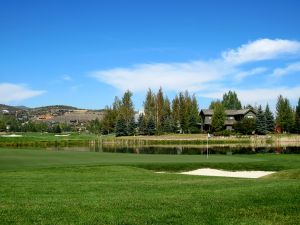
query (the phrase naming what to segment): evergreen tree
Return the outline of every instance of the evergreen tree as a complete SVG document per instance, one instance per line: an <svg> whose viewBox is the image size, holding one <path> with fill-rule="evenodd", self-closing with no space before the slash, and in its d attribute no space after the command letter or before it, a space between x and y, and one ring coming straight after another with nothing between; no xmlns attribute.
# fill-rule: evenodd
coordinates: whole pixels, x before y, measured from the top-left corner
<svg viewBox="0 0 300 225"><path fill-rule="evenodd" d="M178 95L176 95L172 102L172 114L173 122L175 127L175 131L177 131L181 129L180 122L180 108L179 99Z"/></svg>
<svg viewBox="0 0 300 225"><path fill-rule="evenodd" d="M163 105L164 110L163 111L163 116L166 117L172 116L171 115L171 105L169 99L166 97L165 96L164 103L164 107Z"/></svg>
<svg viewBox="0 0 300 225"><path fill-rule="evenodd" d="M162 126L163 132L168 133L174 132L175 129L173 121L171 117L172 116L169 116L165 118L163 122L163 128Z"/></svg>
<svg viewBox="0 0 300 225"><path fill-rule="evenodd" d="M244 109L248 109L255 110L255 106L254 108L253 106L249 104L246 106L244 106Z"/></svg>
<svg viewBox="0 0 300 225"><path fill-rule="evenodd" d="M148 119L147 126L147 134L150 135L154 135L156 131L155 128L155 122L153 117L151 117Z"/></svg>
<svg viewBox="0 0 300 225"><path fill-rule="evenodd" d="M146 133L147 128L146 126L146 122L145 118L143 114L140 114L138 120L138 126L137 124L138 128L138 131L139 135L145 135Z"/></svg>
<svg viewBox="0 0 300 225"><path fill-rule="evenodd" d="M199 132L198 124L200 121L199 111L198 106L197 100L195 96L196 95L193 95L190 108L189 117L189 133L195 133Z"/></svg>
<svg viewBox="0 0 300 225"><path fill-rule="evenodd" d="M134 121L134 109L132 99L131 101L132 94L130 91L126 91L123 96L122 101L120 108L118 117L122 118L125 122L125 135L133 135L132 129Z"/></svg>
<svg viewBox="0 0 300 225"><path fill-rule="evenodd" d="M212 110L213 110L216 104L218 104L219 101L212 101L209 106L209 109Z"/></svg>
<svg viewBox="0 0 300 225"><path fill-rule="evenodd" d="M153 93L151 89L149 89L146 95L146 99L144 103L144 110L145 116L145 120L148 121L150 117L152 117L154 118L156 114L156 102L155 98L156 98L154 93Z"/></svg>
<svg viewBox="0 0 300 225"><path fill-rule="evenodd" d="M164 116L164 102L165 104L162 88L160 88L157 94L155 99L156 101L155 108L156 112L155 116L156 122L155 120L156 128L157 132L160 133L162 131L162 127Z"/></svg>
<svg viewBox="0 0 300 225"><path fill-rule="evenodd" d="M132 117L129 122L127 126L127 135L130 136L135 135L135 131L136 125L134 119L134 117Z"/></svg>
<svg viewBox="0 0 300 225"><path fill-rule="evenodd" d="M281 94L278 98L276 106L276 121L277 125L279 125L283 131L289 132L291 131L293 126L294 118L293 110L288 99L287 98L283 98Z"/></svg>
<svg viewBox="0 0 300 225"><path fill-rule="evenodd" d="M229 92L224 94L223 97L222 103L225 109L232 110L237 110L242 109L241 103L238 98L236 93L235 92L230 90Z"/></svg>
<svg viewBox="0 0 300 225"><path fill-rule="evenodd" d="M267 131L266 126L266 118L261 106L262 105L259 105L256 117L256 132L259 134L266 134Z"/></svg>
<svg viewBox="0 0 300 225"><path fill-rule="evenodd" d="M216 102L214 108L214 114L213 112L211 127L212 125L212 130L218 132L223 130L224 129L225 117L225 110L223 104L220 102Z"/></svg>
<svg viewBox="0 0 300 225"><path fill-rule="evenodd" d="M174 131L174 125L171 113L171 108L169 99L166 96L164 100L163 113L162 130L165 133L169 133Z"/></svg>
<svg viewBox="0 0 300 225"><path fill-rule="evenodd" d="M233 125L234 130L242 134L250 135L251 134L256 130L256 120L253 118L243 118L242 120Z"/></svg>
<svg viewBox="0 0 300 225"><path fill-rule="evenodd" d="M188 113L187 115L188 110L188 106L186 93L184 93L180 92L179 95L179 116L180 116L179 120L181 129L183 133L187 132L188 128Z"/></svg>
<svg viewBox="0 0 300 225"><path fill-rule="evenodd" d="M296 107L295 114L294 131L295 133L299 134L300 132L300 99L299 97L298 104Z"/></svg>
<svg viewBox="0 0 300 225"><path fill-rule="evenodd" d="M265 110L266 127L266 131L268 132L272 132L270 133L274 132L275 127L275 123L273 113L270 111L269 106L267 103Z"/></svg>
<svg viewBox="0 0 300 225"><path fill-rule="evenodd" d="M127 131L126 120L121 116L120 115L117 119L115 129L116 137L122 136L126 136L127 135Z"/></svg>

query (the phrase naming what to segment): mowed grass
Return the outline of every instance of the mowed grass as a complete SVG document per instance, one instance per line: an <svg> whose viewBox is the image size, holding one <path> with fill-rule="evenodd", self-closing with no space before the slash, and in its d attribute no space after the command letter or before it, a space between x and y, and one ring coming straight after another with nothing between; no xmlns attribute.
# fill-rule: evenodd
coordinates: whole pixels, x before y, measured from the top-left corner
<svg viewBox="0 0 300 225"><path fill-rule="evenodd" d="M300 155L278 155L274 154L244 155L210 155L208 159L203 155L144 155L88 152L58 152L42 150L8 149L0 149L0 224L185 224L300 224ZM149 169L177 171L201 167L232 169L253 169L278 170L278 174L259 179L248 179L207 177L180 175L173 172L160 175Z"/></svg>
<svg viewBox="0 0 300 225"><path fill-rule="evenodd" d="M17 133L17 134L22 136L17 137L1 136L0 137L0 142L30 142L49 141L47 142L58 141L67 140L71 141L82 140L80 141L87 140L93 140L99 137L98 135L90 134L81 134L73 132L71 133L56 134L52 133L29 132L28 132L24 133ZM54 136L56 135L69 135L67 136ZM108 138L110 137L112 136L108 136Z"/></svg>

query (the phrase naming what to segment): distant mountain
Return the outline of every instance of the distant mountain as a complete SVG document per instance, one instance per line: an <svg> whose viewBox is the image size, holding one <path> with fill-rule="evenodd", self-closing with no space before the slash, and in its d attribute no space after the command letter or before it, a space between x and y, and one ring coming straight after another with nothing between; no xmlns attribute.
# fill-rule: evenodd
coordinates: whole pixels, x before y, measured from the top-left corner
<svg viewBox="0 0 300 225"><path fill-rule="evenodd" d="M13 106L13 107L23 110L29 110L32 108L25 106Z"/></svg>
<svg viewBox="0 0 300 225"><path fill-rule="evenodd" d="M72 106L62 105L48 105L50 106L45 106L33 108L30 109L35 110L58 110L62 109L67 110L76 110L80 109Z"/></svg>
<svg viewBox="0 0 300 225"><path fill-rule="evenodd" d="M8 110L12 112L22 110L34 113L39 112L40 115L40 113L44 113L51 112L61 110L81 110L81 108L65 105L53 105L37 107L32 108L25 106L13 106L2 104L0 104L0 110ZM102 112L105 109L101 109L93 110L89 109L88 111Z"/></svg>
<svg viewBox="0 0 300 225"><path fill-rule="evenodd" d="M0 110L1 110L16 111L21 109L15 106L11 106L3 104L0 104Z"/></svg>

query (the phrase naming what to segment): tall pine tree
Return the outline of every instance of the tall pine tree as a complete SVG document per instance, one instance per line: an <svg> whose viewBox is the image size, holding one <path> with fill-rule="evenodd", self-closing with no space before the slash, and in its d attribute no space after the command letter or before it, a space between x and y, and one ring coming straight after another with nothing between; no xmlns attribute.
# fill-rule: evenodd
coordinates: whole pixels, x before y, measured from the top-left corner
<svg viewBox="0 0 300 225"><path fill-rule="evenodd" d="M224 94L223 97L222 103L225 109L232 110L237 110L242 109L241 103L238 98L236 93L235 92L230 90L229 92Z"/></svg>
<svg viewBox="0 0 300 225"><path fill-rule="evenodd" d="M147 129L146 125L146 121L144 115L142 114L140 114L138 120L138 125L137 123L138 129L139 136L140 135L145 135L146 133L146 129Z"/></svg>
<svg viewBox="0 0 300 225"><path fill-rule="evenodd" d="M260 104L257 111L256 120L256 130L257 134L262 134L262 135L266 134L267 131L266 126L266 118L261 106Z"/></svg>
<svg viewBox="0 0 300 225"><path fill-rule="evenodd" d="M180 120L180 103L178 95L176 95L172 102L172 117L175 129L176 132L180 130L181 129Z"/></svg>
<svg viewBox="0 0 300 225"><path fill-rule="evenodd" d="M195 96L196 95L193 95L190 107L189 116L189 133L198 133L200 131L198 127L198 123L200 122L200 119L198 105L197 100Z"/></svg>
<svg viewBox="0 0 300 225"><path fill-rule="evenodd" d="M126 122L124 118L120 115L120 117L119 115L116 122L115 129L116 137L123 136L127 136L127 131Z"/></svg>
<svg viewBox="0 0 300 225"><path fill-rule="evenodd" d="M155 98L156 98L154 93L153 93L151 89L149 89L146 95L146 98L144 102L144 108L145 120L148 121L150 117L153 117L153 119L156 115L156 102Z"/></svg>
<svg viewBox="0 0 300 225"><path fill-rule="evenodd" d="M266 131L271 133L274 132L275 126L274 116L272 112L271 112L268 104L267 103L265 110L266 127Z"/></svg>
<svg viewBox="0 0 300 225"><path fill-rule="evenodd" d="M156 132L155 126L155 122L153 117L150 117L147 122L147 124L146 131L148 135L154 135Z"/></svg>
<svg viewBox="0 0 300 225"><path fill-rule="evenodd" d="M299 134L300 132L300 99L299 97L298 104L296 107L295 114L294 131L295 133Z"/></svg>
<svg viewBox="0 0 300 225"><path fill-rule="evenodd" d="M162 88L160 88L157 93L155 98L156 100L155 108L156 112L155 111L155 116L156 122L155 120L156 128L157 132L160 133L162 132L162 126L164 118L164 102L165 104Z"/></svg>
<svg viewBox="0 0 300 225"><path fill-rule="evenodd" d="M280 126L282 130L286 132L290 132L292 130L294 122L294 115L293 110L288 99L287 98L283 98L281 94L278 98L276 106L276 124Z"/></svg>

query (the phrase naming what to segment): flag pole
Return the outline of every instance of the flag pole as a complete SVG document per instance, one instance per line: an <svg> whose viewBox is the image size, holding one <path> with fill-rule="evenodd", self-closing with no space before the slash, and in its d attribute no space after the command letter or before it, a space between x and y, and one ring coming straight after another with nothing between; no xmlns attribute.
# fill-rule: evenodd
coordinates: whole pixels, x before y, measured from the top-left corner
<svg viewBox="0 0 300 225"><path fill-rule="evenodd" d="M207 139L207 159L208 157L208 144L209 134L208 132Z"/></svg>

